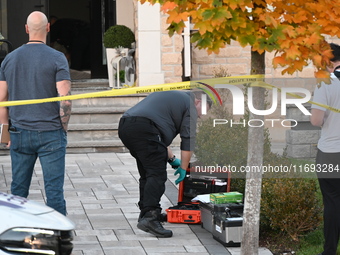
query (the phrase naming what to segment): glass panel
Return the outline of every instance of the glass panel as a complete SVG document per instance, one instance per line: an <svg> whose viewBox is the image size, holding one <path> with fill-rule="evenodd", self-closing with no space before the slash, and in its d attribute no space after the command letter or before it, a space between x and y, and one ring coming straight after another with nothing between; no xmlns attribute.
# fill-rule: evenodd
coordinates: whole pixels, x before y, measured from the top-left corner
<svg viewBox="0 0 340 255"><path fill-rule="evenodd" d="M0 32L6 39L8 34L7 31L7 1L5 0L1 0L0 3Z"/></svg>

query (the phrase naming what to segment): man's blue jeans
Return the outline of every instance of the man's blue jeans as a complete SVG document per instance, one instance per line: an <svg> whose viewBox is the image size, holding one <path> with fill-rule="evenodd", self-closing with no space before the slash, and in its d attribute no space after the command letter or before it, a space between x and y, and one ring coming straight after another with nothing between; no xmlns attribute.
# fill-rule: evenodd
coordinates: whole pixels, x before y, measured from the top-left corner
<svg viewBox="0 0 340 255"><path fill-rule="evenodd" d="M12 167L12 177L11 192L12 194L24 197L28 197L34 166L38 156L42 167L44 182L44 186L47 200L46 204L62 214L66 215L66 203L64 199L64 193L65 159L67 140L66 132L63 129L51 131L31 131L13 127L14 131L10 131L11 144L10 148Z"/></svg>

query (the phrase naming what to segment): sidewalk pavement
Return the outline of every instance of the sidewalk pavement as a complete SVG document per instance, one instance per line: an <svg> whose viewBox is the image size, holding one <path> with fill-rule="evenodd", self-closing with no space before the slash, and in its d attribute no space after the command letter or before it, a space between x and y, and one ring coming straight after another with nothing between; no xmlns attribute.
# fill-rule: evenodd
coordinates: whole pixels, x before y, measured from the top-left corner
<svg viewBox="0 0 340 255"><path fill-rule="evenodd" d="M212 234L205 230L200 225L186 224L177 224L165 223L164 227L172 230L174 234L172 238L158 238L148 233L143 232L136 227L139 211L137 204L139 196L138 185L139 177L135 161L129 153L88 153L84 154L67 154L66 161L65 195L68 209L68 216L76 225L74 240L74 247L72 255L132 255L189 254L203 255L212 254L217 255L221 254L236 255L240 254L240 248L227 248L212 238ZM169 165L168 174L168 180L166 184L166 192L161 201L163 210L177 204L178 188L174 183L176 177L173 170ZM33 175L29 199L37 201L44 202L42 170L38 161ZM11 172L10 155L0 155L0 169L2 173L0 185L1 191L10 193ZM260 248L259 255L272 255L268 249ZM175 155L179 155L179 149L174 148Z"/></svg>

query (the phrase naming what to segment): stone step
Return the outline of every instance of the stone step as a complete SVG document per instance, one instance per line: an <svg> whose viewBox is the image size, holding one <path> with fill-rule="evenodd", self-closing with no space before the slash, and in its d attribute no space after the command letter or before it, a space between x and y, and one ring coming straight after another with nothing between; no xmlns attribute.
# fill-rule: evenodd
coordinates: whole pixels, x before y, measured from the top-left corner
<svg viewBox="0 0 340 255"><path fill-rule="evenodd" d="M3 144L0 144L0 156L3 155L9 155L10 153L9 148L5 147L7 145Z"/></svg>
<svg viewBox="0 0 340 255"><path fill-rule="evenodd" d="M145 98L146 95L142 95L141 94L137 95L118 96L112 97L113 96L104 97L88 98L73 100L72 103L72 108L85 107L130 107L136 104L140 101ZM88 94L86 93L81 93L84 94Z"/></svg>
<svg viewBox="0 0 340 255"><path fill-rule="evenodd" d="M128 151L119 138L114 136L110 137L110 139L103 140L99 139L91 140L74 140L70 139L68 134L67 154L68 153L76 154L83 153L106 152L128 152ZM5 145L1 145L0 150L0 156L3 155L9 155L10 153L9 148L5 147Z"/></svg>
<svg viewBox="0 0 340 255"><path fill-rule="evenodd" d="M93 131L102 130L117 130L118 128L118 123L107 124L103 123L96 123L92 124L69 124L68 131L69 132L79 131L88 130L95 130Z"/></svg>
<svg viewBox="0 0 340 255"><path fill-rule="evenodd" d="M131 107L123 107L111 106L103 107L95 106L91 106L89 107L73 107L72 110L71 116L74 115L93 114L119 114L123 113L128 109Z"/></svg>
<svg viewBox="0 0 340 255"><path fill-rule="evenodd" d="M70 142L85 141L104 141L109 140L114 138L118 138L118 134L117 125L116 123L112 124L103 124L97 125L99 124L75 125L71 125L69 130L68 133L68 141Z"/></svg>
<svg viewBox="0 0 340 255"><path fill-rule="evenodd" d="M67 149L67 153L84 153L105 152L127 152L128 150L123 145L119 138L113 138L109 140L103 140L81 141L68 141Z"/></svg>
<svg viewBox="0 0 340 255"><path fill-rule="evenodd" d="M78 90L82 91L87 90L96 90L111 89L109 86L109 81L106 79L85 79L81 80L73 80L71 81L71 85L72 91L76 91Z"/></svg>
<svg viewBox="0 0 340 255"><path fill-rule="evenodd" d="M118 152L124 152L126 149L118 137L118 123L123 113L143 99L148 94L139 94L137 95L131 95L100 97L79 99L73 101L72 112L69 125L68 140L68 145L67 149L68 153L105 152L109 151ZM72 94L83 94L108 90L111 90L112 88L100 86L90 86L83 88L81 83L78 83L75 89L73 88Z"/></svg>
<svg viewBox="0 0 340 255"><path fill-rule="evenodd" d="M70 125L77 124L111 124L118 123L120 118L123 114L123 112L119 113L110 111L112 112L96 112L88 113L76 114L72 114L70 120Z"/></svg>

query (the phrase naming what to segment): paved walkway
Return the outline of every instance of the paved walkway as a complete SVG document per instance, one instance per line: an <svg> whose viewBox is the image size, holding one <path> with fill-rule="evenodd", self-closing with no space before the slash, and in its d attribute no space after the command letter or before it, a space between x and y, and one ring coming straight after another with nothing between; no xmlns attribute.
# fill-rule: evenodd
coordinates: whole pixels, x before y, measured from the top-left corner
<svg viewBox="0 0 340 255"><path fill-rule="evenodd" d="M213 254L217 255L222 254L238 255L241 248L226 248L218 242L214 240L211 234L199 225L175 224L165 223L165 228L171 229L175 235L171 238L157 238L140 230L136 226L139 210L137 206L138 198L138 174L135 162L129 153L90 153L86 154L68 154L66 161L65 193L68 211L68 217L76 223L73 255L127 255L131 254L136 255L194 254L199 255ZM177 203L177 187L174 183L176 178L173 174L174 170L169 167L166 193L161 202L163 210ZM9 155L0 155L0 183L1 191L6 192L10 191L11 174L10 159ZM29 199L44 202L42 170L37 162L32 182ZM260 249L260 255L271 255L270 250ZM179 155L178 151L174 153Z"/></svg>

